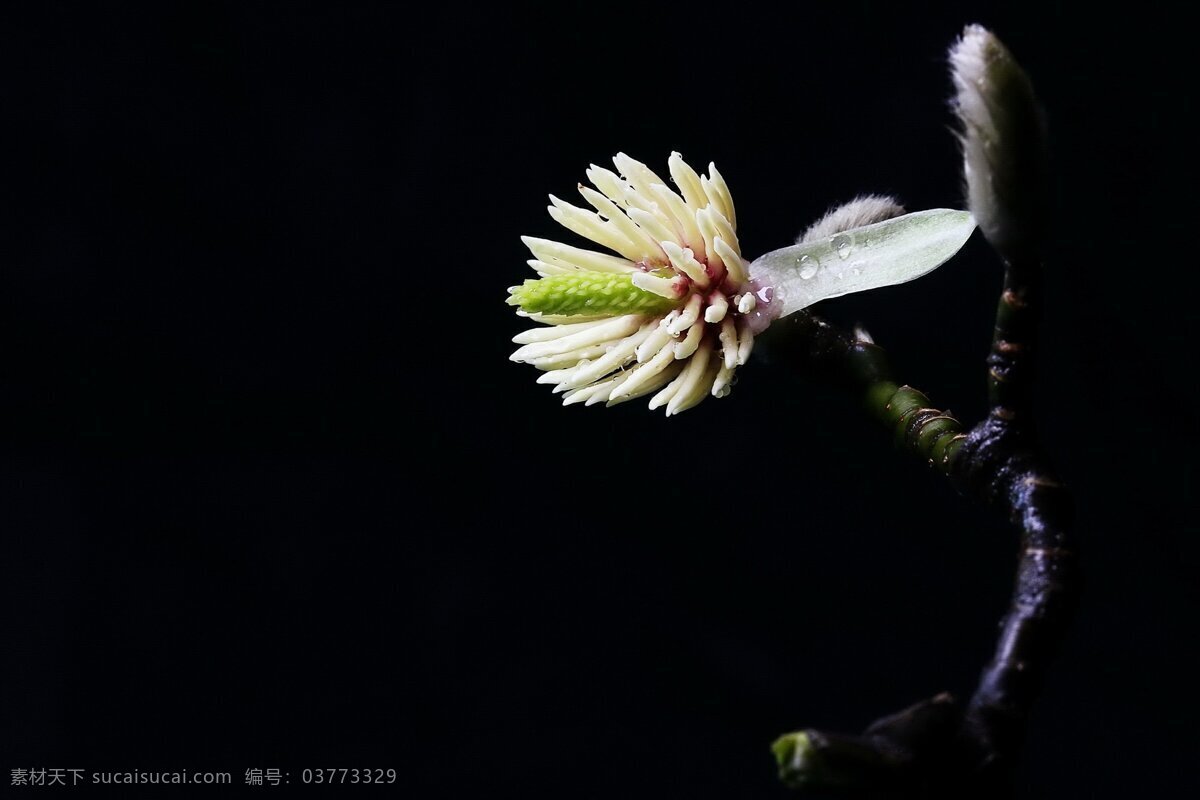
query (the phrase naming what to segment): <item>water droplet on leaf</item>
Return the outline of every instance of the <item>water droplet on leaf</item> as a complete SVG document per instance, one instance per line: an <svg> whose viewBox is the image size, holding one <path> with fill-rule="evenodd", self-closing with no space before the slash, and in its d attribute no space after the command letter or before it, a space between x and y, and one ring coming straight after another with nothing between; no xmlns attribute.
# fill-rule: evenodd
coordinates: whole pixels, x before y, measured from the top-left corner
<svg viewBox="0 0 1200 800"><path fill-rule="evenodd" d="M817 273L819 268L819 264L818 260L806 254L799 259L798 264L800 268L799 275L800 278L806 280L813 278Z"/></svg>
<svg viewBox="0 0 1200 800"><path fill-rule="evenodd" d="M851 253L852 245L850 237L844 234L839 234L831 239L831 244L836 250L839 258L844 259L848 257Z"/></svg>

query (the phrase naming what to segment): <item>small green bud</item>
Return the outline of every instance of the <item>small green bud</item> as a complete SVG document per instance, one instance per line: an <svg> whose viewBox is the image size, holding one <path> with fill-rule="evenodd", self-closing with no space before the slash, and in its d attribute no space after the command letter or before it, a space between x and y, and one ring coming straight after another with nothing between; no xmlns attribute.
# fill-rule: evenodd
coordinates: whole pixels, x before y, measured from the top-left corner
<svg viewBox="0 0 1200 800"><path fill-rule="evenodd" d="M781 781L795 789L818 781L813 781L813 750L811 741L806 732L796 732L779 737L771 746L776 759Z"/></svg>
<svg viewBox="0 0 1200 800"><path fill-rule="evenodd" d="M776 740L771 746L779 769L779 777L784 784L795 789L839 790L870 787L878 783L880 776L888 772L890 765L884 754L874 749L865 741L857 737L835 736L807 730L787 734Z"/></svg>
<svg viewBox="0 0 1200 800"><path fill-rule="evenodd" d="M665 298L637 287L632 283L632 273L611 273L578 270L570 273L526 280L521 286L511 288L507 304L519 306L526 313L541 313L557 315L600 315L651 314L664 312L680 306L682 301Z"/></svg>

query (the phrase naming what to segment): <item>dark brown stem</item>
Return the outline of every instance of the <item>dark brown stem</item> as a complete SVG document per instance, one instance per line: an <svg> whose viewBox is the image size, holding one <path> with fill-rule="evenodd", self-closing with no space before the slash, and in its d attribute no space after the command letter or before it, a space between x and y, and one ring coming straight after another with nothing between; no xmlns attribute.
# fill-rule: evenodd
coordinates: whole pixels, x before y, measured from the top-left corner
<svg viewBox="0 0 1200 800"><path fill-rule="evenodd" d="M1009 774L1024 736L1028 715L1045 679L1046 670L1067 628L1079 589L1076 547L1071 532L1071 497L1051 471L1039 447L1032 412L1034 360L1037 344L1037 310L1040 305L1040 264L1030 259L1008 263L989 363L990 415L966 439L955 465L954 476L964 490L996 507L1018 526L1022 536L1015 589L995 653L967 707L963 731L977 761L976 768L985 774Z"/></svg>
<svg viewBox="0 0 1200 800"><path fill-rule="evenodd" d="M956 419L934 408L922 392L893 382L881 349L838 330L816 317L805 315L793 322L806 343L804 357L809 366L830 369L864 394L868 410L892 428L896 442L950 477L962 492L1001 512L1017 526L1022 537L1015 588L992 661L988 665L964 710L946 694L876 722L861 736L837 736L809 730L781 738L775 747L784 781L798 788L818 786L851 794L876 796L1000 798L1009 795L1013 764L1018 757L1032 707L1069 622L1080 582L1070 530L1070 497L1046 464L1037 442L1031 411L1038 300L1036 263L1027 267L1007 268L988 368L990 416L966 434Z"/></svg>

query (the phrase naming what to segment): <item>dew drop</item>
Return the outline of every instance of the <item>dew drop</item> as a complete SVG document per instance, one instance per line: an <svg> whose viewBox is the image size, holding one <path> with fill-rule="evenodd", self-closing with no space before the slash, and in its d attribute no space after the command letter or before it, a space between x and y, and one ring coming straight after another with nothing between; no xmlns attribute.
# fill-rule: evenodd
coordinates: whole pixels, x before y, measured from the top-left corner
<svg viewBox="0 0 1200 800"><path fill-rule="evenodd" d="M818 260L806 254L799 259L798 264L800 268L799 275L800 278L806 280L813 278L817 273L819 268L819 264Z"/></svg>
<svg viewBox="0 0 1200 800"><path fill-rule="evenodd" d="M862 275L862 270L857 267L853 267L850 271L851 275L856 277Z"/></svg>
<svg viewBox="0 0 1200 800"><path fill-rule="evenodd" d="M844 259L850 255L851 249L851 242L850 237L844 234L839 234L831 239L831 244L836 250L839 258Z"/></svg>

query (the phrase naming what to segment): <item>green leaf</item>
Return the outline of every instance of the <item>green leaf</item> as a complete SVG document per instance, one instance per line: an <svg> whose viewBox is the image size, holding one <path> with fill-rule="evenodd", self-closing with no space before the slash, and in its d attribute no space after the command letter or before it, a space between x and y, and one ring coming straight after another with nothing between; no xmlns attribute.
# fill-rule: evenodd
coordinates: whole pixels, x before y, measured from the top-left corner
<svg viewBox="0 0 1200 800"><path fill-rule="evenodd" d="M773 293L772 304L780 307L779 316L784 316L826 299L914 280L932 271L952 257L967 241L976 225L969 212L944 209L933 209L905 215L870 225L848 230L829 238L772 251L755 260L750 266L751 277L759 287L770 287Z"/></svg>

